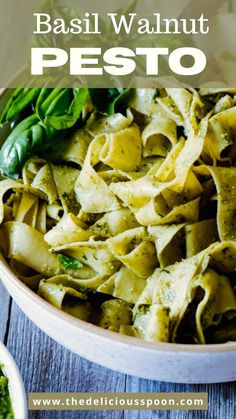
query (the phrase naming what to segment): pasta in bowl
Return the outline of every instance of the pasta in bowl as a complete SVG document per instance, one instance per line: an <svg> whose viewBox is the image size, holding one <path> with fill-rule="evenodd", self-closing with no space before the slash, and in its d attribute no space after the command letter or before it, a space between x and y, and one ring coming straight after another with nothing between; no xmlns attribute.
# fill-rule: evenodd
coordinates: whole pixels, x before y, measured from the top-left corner
<svg viewBox="0 0 236 419"><path fill-rule="evenodd" d="M0 184L0 241L1 251L15 275L35 293L62 312L50 310L59 320L74 318L94 324L87 330L102 328L119 334L118 342L136 342L135 347L159 348L158 343L174 352L179 346L184 353L191 347L193 351L205 353L206 348L221 347L235 349L236 334L236 307L235 284L236 250L236 198L235 141L236 89L202 89L172 88L168 89L141 89L112 92L90 89L18 89L11 97L2 114L2 123L13 123L0 151L0 166L2 177ZM108 93L108 105L99 108L98 98ZM28 292L23 284L24 293Z"/></svg>

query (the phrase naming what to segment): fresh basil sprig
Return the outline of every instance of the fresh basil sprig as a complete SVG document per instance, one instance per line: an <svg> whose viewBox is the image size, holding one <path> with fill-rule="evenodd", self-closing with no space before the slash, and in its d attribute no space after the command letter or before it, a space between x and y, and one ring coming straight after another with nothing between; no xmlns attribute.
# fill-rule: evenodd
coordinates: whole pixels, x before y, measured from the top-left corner
<svg viewBox="0 0 236 419"><path fill-rule="evenodd" d="M36 106L36 112L41 120L46 126L50 126L57 130L61 130L65 129L70 128L75 125L76 122L79 118L84 105L87 99L88 95L88 88L80 88L78 89L74 89L74 94L72 98L70 95L73 91L73 89L65 89L56 97L52 103L49 108L45 109L45 102L42 103L42 109L40 109L41 93L38 99Z"/></svg>
<svg viewBox="0 0 236 419"><path fill-rule="evenodd" d="M58 254L57 257L58 260L63 267L67 269L78 269L83 268L83 264L78 260L72 257L69 257L62 254Z"/></svg>
<svg viewBox="0 0 236 419"><path fill-rule="evenodd" d="M29 105L37 98L39 94L41 89L39 88L18 88L13 91L13 92L1 116L0 123L5 124L3 123L9 122L13 120L18 117L25 108Z"/></svg>
<svg viewBox="0 0 236 419"><path fill-rule="evenodd" d="M3 175L10 178L17 179L26 161L35 153L48 150L58 139L58 131L41 123L36 115L33 114L18 124L4 143L0 152L0 170Z"/></svg>
<svg viewBox="0 0 236 419"><path fill-rule="evenodd" d="M70 104L73 99L73 90L64 88L42 88L38 98L36 104L35 112L39 119L44 123L47 115L61 116L67 112L69 108Z"/></svg>
<svg viewBox="0 0 236 419"><path fill-rule="evenodd" d="M15 127L6 140L3 145L0 152L0 170L3 176L14 178L18 178L25 163L30 157L38 153L41 154L56 145L63 136L66 129L74 126L80 115L87 98L88 93L88 89L55 89L42 89L38 97L36 104L36 113L28 117L22 121ZM12 107L14 102L12 100Z"/></svg>
<svg viewBox="0 0 236 419"><path fill-rule="evenodd" d="M5 108L2 115L2 121L7 122L19 117L23 109L32 103L32 108L35 113L18 123L7 138L2 147L0 153L0 171L2 175L15 179L18 178L25 163L29 158L35 155L41 155L58 144L58 143L65 135L65 131L75 125L87 100L89 95L93 104L97 111L109 115L119 112L123 112L126 106L133 89L113 88L108 89L66 88L44 88L40 89L16 89Z"/></svg>
<svg viewBox="0 0 236 419"><path fill-rule="evenodd" d="M122 110L122 105L124 105L127 99L131 92L131 89L125 88L90 88L89 91L90 97L94 106L95 106L98 111L105 114L112 115L117 112Z"/></svg>

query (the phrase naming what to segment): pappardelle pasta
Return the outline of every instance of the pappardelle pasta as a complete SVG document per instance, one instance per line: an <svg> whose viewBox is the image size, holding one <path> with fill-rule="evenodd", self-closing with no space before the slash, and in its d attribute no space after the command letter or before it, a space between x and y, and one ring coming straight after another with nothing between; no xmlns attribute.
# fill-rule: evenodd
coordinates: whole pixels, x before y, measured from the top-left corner
<svg viewBox="0 0 236 419"><path fill-rule="evenodd" d="M12 269L21 280L52 305L78 318L116 332L154 342L219 343L236 340L236 166L236 89L192 89L183 87L160 89L135 89L120 93L113 112L100 111L93 105L90 94L80 89L27 89L13 93L2 117L4 123L14 122L0 153L0 249Z"/></svg>

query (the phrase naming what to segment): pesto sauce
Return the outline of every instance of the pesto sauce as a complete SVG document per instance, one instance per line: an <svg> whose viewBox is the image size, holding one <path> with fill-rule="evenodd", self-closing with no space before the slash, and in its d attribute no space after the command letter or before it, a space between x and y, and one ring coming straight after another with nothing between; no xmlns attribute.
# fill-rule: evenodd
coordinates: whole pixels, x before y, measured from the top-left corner
<svg viewBox="0 0 236 419"><path fill-rule="evenodd" d="M0 419L13 419L14 417L11 400L8 387L8 380L3 373L0 364Z"/></svg>

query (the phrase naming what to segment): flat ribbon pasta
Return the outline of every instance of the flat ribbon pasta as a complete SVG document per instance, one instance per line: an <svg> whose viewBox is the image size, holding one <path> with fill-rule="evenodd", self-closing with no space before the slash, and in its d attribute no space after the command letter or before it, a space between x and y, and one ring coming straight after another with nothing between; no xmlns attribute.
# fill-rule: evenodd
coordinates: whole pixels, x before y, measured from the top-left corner
<svg viewBox="0 0 236 419"><path fill-rule="evenodd" d="M93 140L89 148L83 167L75 185L75 191L77 198L81 205L83 210L89 213L101 213L110 211L118 209L120 207L119 202L106 183L99 175L94 169L93 166L99 162L99 154L104 142L103 137L98 137Z"/></svg>
<svg viewBox="0 0 236 419"><path fill-rule="evenodd" d="M163 88L162 82L152 80L153 88L130 89L117 100L115 108L123 113L103 114L88 99L75 126L64 131L64 138L45 154L40 151L26 162L18 181L0 178L0 249L15 274L43 298L60 310L109 330L155 342L214 343L236 339L236 298L235 294L236 240L236 90L222 87L194 89L187 86L183 87L172 79L172 88ZM113 90L115 96L122 91Z"/></svg>
<svg viewBox="0 0 236 419"><path fill-rule="evenodd" d="M115 297L123 300L132 304L135 304L143 291L146 285L146 278L142 277L130 269L123 265L116 273L101 285L97 289L97 291L102 293L109 294Z"/></svg>
<svg viewBox="0 0 236 419"><path fill-rule="evenodd" d="M205 343L204 330L215 322L213 320L218 314L218 324L222 315L232 310L236 317L236 298L229 280L225 275L230 275L234 272L236 260L236 246L235 242L230 241L223 243L217 243L213 244L195 256L184 260L180 262L162 269L158 268L148 280L147 285L136 304L135 308L134 315L139 317L142 316L142 306L157 304L169 310L170 327L168 339L175 341L180 326L189 305L193 301L198 287L204 289L205 295L198 305L195 316L196 320L196 337L201 343ZM143 316L146 316L149 310L148 308ZM222 292L225 298L221 299Z"/></svg>
<svg viewBox="0 0 236 419"><path fill-rule="evenodd" d="M107 242L99 241L91 241L69 243L54 247L52 248L56 252L62 252L69 256L77 259L81 262L89 267L101 275L110 275L115 272L120 265L119 260L114 257L111 251Z"/></svg>
<svg viewBox="0 0 236 419"><path fill-rule="evenodd" d="M143 151L143 157L154 155L165 156L169 153L168 152L178 141L177 137L176 124L175 122L169 119L167 114L163 111L158 113L158 117L154 118L150 122L145 128L142 133Z"/></svg>
<svg viewBox="0 0 236 419"><path fill-rule="evenodd" d="M128 230L108 240L109 247L112 253L116 259L123 263L126 267L139 276L144 277L144 278L150 275L156 266L157 265L155 248L152 242L148 240L146 232L144 228L140 227L135 229Z"/></svg>
<svg viewBox="0 0 236 419"><path fill-rule="evenodd" d="M47 277L65 273L71 274L75 277L79 278L83 277L83 269L65 269L60 263L56 255L50 252L50 247L44 240L44 235L24 223L14 222L7 222L0 228L7 245L2 249L6 257L22 263Z"/></svg>

